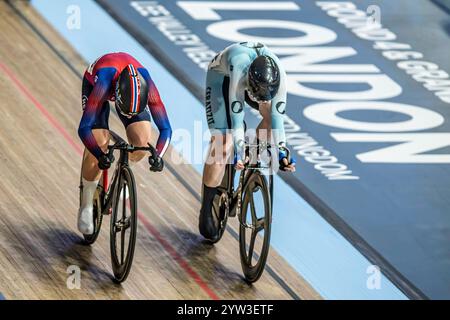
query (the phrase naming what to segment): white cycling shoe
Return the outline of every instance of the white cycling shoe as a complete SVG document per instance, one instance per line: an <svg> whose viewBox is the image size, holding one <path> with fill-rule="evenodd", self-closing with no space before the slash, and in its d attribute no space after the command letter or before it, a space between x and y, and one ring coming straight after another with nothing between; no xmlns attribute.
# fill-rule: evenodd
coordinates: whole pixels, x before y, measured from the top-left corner
<svg viewBox="0 0 450 320"><path fill-rule="evenodd" d="M88 235L92 235L94 232L93 206L87 206L89 207L79 209L78 220L78 230L83 234Z"/></svg>

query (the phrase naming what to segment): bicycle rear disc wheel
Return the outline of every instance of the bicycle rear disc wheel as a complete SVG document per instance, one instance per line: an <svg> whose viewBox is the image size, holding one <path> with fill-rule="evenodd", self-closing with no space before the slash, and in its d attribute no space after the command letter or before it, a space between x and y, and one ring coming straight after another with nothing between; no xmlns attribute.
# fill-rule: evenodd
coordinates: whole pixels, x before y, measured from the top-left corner
<svg viewBox="0 0 450 320"><path fill-rule="evenodd" d="M96 190L94 194L93 203L93 209L94 229L94 233L90 235L83 234L85 244L90 245L94 243L97 239L101 229L103 214L102 216L104 194L103 187L99 185ZM82 191L80 191L80 202L81 204Z"/></svg>
<svg viewBox="0 0 450 320"><path fill-rule="evenodd" d="M137 227L136 198L136 190L134 178L131 170L127 167L122 167L119 179L112 204L112 208L110 233L110 243L112 267L115 282L120 283L126 280L132 265L136 240Z"/></svg>
<svg viewBox="0 0 450 320"><path fill-rule="evenodd" d="M212 241L208 240L212 243L217 243L222 237L226 229L227 222L228 218L228 197L226 193L221 193L216 195L213 201L212 212L215 227L217 228L217 232L218 237Z"/></svg>
<svg viewBox="0 0 450 320"><path fill-rule="evenodd" d="M268 255L270 246L272 211L270 195L266 179L260 172L256 171L250 175L243 191L242 207L239 219L240 221L240 230L239 235L241 264L245 278L250 283L256 282L261 276L264 270Z"/></svg>

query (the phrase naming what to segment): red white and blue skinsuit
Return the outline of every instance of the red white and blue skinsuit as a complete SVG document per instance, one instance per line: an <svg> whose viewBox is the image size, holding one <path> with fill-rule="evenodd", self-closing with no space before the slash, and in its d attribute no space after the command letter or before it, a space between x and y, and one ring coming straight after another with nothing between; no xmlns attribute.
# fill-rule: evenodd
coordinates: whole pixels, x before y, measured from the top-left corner
<svg viewBox="0 0 450 320"><path fill-rule="evenodd" d="M148 84L149 91L148 96L147 108L139 114L130 118L125 117L118 111L118 115L125 127L133 123L141 121L150 121L153 119L160 133L156 146L159 157L163 157L171 140L172 131L164 105L161 100L158 90L150 76L149 72L134 58L126 53L110 53L101 57L92 64L86 71L83 78L82 95L83 115L80 122L78 133L82 141L86 147L97 159L101 156L103 152L97 143L92 133L92 129L109 129L108 121L110 109L109 101L115 101L115 91L116 83L121 72L130 64L139 71Z"/></svg>

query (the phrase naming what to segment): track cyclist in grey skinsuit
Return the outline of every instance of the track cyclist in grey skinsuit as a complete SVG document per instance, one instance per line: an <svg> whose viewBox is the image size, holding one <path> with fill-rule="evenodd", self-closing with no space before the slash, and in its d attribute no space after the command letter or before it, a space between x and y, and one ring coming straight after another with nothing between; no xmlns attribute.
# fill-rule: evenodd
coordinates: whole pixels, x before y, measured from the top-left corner
<svg viewBox="0 0 450 320"><path fill-rule="evenodd" d="M286 107L286 75L277 56L261 43L244 42L231 45L216 55L209 65L207 74L205 102L208 125L212 135L208 157L204 167L203 180L202 206L200 211L199 226L200 232L205 238L214 242L218 235L218 230L214 223L212 215L212 203L223 177L226 164L232 154L234 148L236 170L242 170L246 161L244 154L244 107L246 103L260 112L262 119L257 128L257 135L260 140L272 139L280 149L279 155L280 169L284 171L295 172L295 159L288 162L286 154L283 150L285 143L285 134L283 118Z"/></svg>

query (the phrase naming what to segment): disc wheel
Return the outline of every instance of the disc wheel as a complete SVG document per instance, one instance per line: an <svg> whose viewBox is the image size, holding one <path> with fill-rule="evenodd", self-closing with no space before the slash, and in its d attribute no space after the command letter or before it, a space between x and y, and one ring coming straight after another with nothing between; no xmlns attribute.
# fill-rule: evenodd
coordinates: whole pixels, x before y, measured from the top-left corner
<svg viewBox="0 0 450 320"><path fill-rule="evenodd" d="M218 237L212 241L210 240L211 243L217 243L222 237L226 229L227 222L228 218L228 197L226 193L220 193L222 194L216 195L213 201L212 212L214 224L218 231Z"/></svg>

